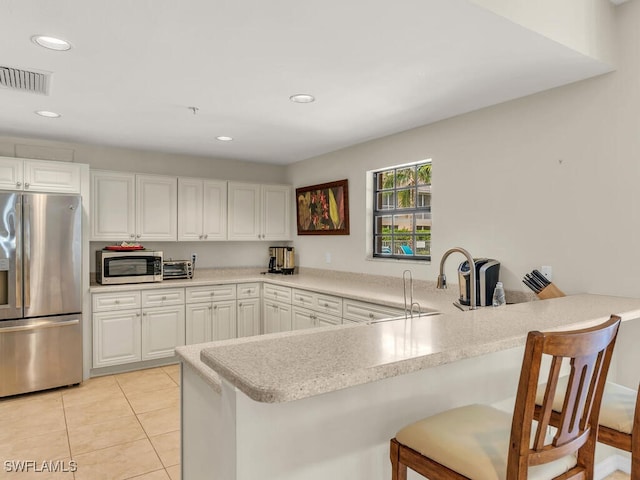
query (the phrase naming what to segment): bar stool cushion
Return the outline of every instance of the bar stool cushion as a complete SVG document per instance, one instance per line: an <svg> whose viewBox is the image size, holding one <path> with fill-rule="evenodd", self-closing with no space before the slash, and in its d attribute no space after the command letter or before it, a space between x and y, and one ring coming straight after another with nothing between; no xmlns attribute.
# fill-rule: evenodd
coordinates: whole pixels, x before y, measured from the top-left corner
<svg viewBox="0 0 640 480"><path fill-rule="evenodd" d="M396 436L398 442L465 476L478 480L505 480L511 429L512 417L510 413L485 405L468 405L443 412L416 422L400 430ZM528 480L545 480L563 474L576 465L575 455L568 455L553 462L529 468Z"/></svg>
<svg viewBox="0 0 640 480"><path fill-rule="evenodd" d="M599 424L624 433L631 434L633 426L635 408L637 393L635 390L611 382L607 382L603 394L599 418ZM553 402L553 410L557 411L561 411L564 400L564 395L568 382L568 375L558 379L558 384L559 390ZM540 406L544 395L546 384L542 384L538 386L536 402Z"/></svg>

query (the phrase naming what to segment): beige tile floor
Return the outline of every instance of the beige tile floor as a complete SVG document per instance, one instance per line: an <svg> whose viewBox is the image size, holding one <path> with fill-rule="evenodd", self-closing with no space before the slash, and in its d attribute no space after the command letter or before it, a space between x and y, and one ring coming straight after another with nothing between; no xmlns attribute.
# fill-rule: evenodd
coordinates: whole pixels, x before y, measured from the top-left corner
<svg viewBox="0 0 640 480"><path fill-rule="evenodd" d="M180 365L162 367L89 379L80 386L18 396L0 400L0 479L30 480L127 480L180 480L180 406L179 399ZM16 472L17 461L36 462L28 464L31 471ZM618 471L604 480L628 480L630 476ZM72 470L72 460L77 467L75 472L46 472L46 460L50 470L61 469Z"/></svg>
<svg viewBox="0 0 640 480"><path fill-rule="evenodd" d="M162 367L90 379L79 386L11 397L0 401L0 479L75 480L180 480L180 410L179 395L180 373L179 365ZM27 461L20 468L18 461ZM72 461L77 467L75 472L69 471L74 469Z"/></svg>

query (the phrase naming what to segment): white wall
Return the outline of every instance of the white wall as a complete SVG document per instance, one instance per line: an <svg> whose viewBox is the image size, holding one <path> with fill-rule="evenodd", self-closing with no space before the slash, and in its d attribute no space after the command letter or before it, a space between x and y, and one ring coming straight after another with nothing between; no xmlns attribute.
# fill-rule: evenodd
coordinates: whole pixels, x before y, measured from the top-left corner
<svg viewBox="0 0 640 480"><path fill-rule="evenodd" d="M526 289L520 280L525 273L546 264L554 268L554 282L567 293L585 292L640 296L640 275L636 267L640 262L640 80L640 2L630 2L617 7L618 63L616 72L482 110L294 164L287 171L294 187L349 178L351 235L339 237L315 236L295 237L300 266L399 275L408 265L415 277L434 280L442 253L452 246L466 247L475 257L488 256L502 261L501 275L508 289ZM365 171L419 160L433 158L433 228L431 265L372 261L365 259ZM447 273L452 280L461 257L452 257L447 263ZM325 252L332 253L332 264L325 264Z"/></svg>

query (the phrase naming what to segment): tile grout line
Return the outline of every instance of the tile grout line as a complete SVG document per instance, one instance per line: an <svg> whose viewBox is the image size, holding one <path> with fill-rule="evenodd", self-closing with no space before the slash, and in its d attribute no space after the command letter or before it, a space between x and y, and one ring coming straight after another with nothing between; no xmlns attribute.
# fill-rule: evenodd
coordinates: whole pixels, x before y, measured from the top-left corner
<svg viewBox="0 0 640 480"><path fill-rule="evenodd" d="M65 430L70 459L70 461L74 459L73 453L71 448L70 439L69 426L67 418L67 414L65 406L65 400L64 395L61 391L61 400L63 412L63 415L65 423ZM76 476L74 471L72 472L72 476L74 480Z"/></svg>
<svg viewBox="0 0 640 480"><path fill-rule="evenodd" d="M117 377L118 376L113 375L126 400L134 414L137 421L154 451L163 468L162 469L170 480L171 478L167 469L162 460L158 451L153 443L149 434L144 427L142 423L139 418L139 414L135 410L127 394L122 387ZM160 370L174 383L176 382L169 376L165 370L160 367ZM124 480L132 480L136 478L136 477L129 477ZM154 470L153 472L160 471L160 470ZM152 472L148 472L143 475L145 475ZM139 477L142 475L140 475L136 476Z"/></svg>

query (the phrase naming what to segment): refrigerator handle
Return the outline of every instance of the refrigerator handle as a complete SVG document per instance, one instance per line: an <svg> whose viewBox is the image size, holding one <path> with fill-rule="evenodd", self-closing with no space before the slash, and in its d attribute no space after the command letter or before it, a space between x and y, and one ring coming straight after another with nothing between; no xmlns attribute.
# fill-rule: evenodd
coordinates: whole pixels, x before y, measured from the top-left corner
<svg viewBox="0 0 640 480"><path fill-rule="evenodd" d="M14 237L16 242L15 259L15 269L16 273L15 278L16 283L15 288L16 295L15 304L16 308L22 308L22 275L23 271L22 264L22 239L21 232L17 231L22 223L22 203L19 196L15 206L15 214L16 222L14 226L15 228L13 232L11 232Z"/></svg>
<svg viewBox="0 0 640 480"><path fill-rule="evenodd" d="M31 240L31 204L27 202L25 197L23 204L23 213L24 221L23 225L24 255L23 263L24 291L24 308L30 308L30 286Z"/></svg>

